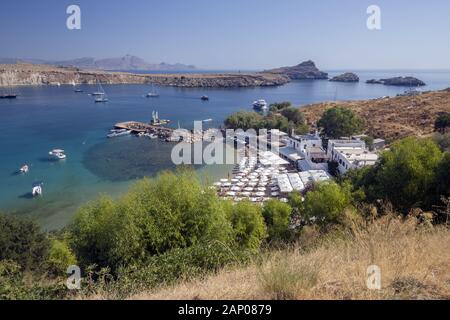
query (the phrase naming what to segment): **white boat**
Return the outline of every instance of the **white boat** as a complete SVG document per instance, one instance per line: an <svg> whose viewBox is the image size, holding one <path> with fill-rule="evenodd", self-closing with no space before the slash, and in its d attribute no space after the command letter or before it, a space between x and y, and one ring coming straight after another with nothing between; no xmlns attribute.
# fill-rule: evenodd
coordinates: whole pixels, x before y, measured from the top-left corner
<svg viewBox="0 0 450 320"><path fill-rule="evenodd" d="M131 134L131 130L123 129L120 129L116 130L112 130L112 132L106 136L109 138L117 137Z"/></svg>
<svg viewBox="0 0 450 320"><path fill-rule="evenodd" d="M214 119L209 118L207 119L202 120L202 122L210 122Z"/></svg>
<svg viewBox="0 0 450 320"><path fill-rule="evenodd" d="M264 99L260 99L253 102L253 108L256 110L266 110L268 107L267 103Z"/></svg>
<svg viewBox="0 0 450 320"><path fill-rule="evenodd" d="M27 173L29 171L29 167L28 165L24 165L20 168L20 172L23 173Z"/></svg>
<svg viewBox="0 0 450 320"><path fill-rule="evenodd" d="M99 103L108 102L108 99L105 93L104 93L100 95L97 95L94 101L96 102L94 103Z"/></svg>
<svg viewBox="0 0 450 320"><path fill-rule="evenodd" d="M54 157L58 159L58 160L62 160L66 159L66 154L65 156L64 150L60 149L55 149L51 151L50 150L49 155Z"/></svg>
<svg viewBox="0 0 450 320"><path fill-rule="evenodd" d="M97 82L98 87L97 91L91 93L92 96L102 96L106 95L106 94L100 82L98 80Z"/></svg>
<svg viewBox="0 0 450 320"><path fill-rule="evenodd" d="M152 83L152 91L148 93L147 93L146 97L159 97L159 94L154 90L154 86Z"/></svg>
<svg viewBox="0 0 450 320"><path fill-rule="evenodd" d="M44 184L41 182L35 182L37 183L33 183L32 188L32 195L33 197L37 196L41 196L43 192L42 185Z"/></svg>

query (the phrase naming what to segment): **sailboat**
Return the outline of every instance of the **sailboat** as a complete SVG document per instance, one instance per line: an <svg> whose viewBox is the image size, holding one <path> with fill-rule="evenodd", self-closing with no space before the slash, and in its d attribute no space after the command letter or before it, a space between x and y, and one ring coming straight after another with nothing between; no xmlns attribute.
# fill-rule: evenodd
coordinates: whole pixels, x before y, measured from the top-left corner
<svg viewBox="0 0 450 320"><path fill-rule="evenodd" d="M152 83L152 90L148 93L147 93L146 97L159 97L159 94L154 90L154 86Z"/></svg>
<svg viewBox="0 0 450 320"><path fill-rule="evenodd" d="M97 84L98 88L97 91L91 93L92 96L99 96L105 94L105 93L102 87L100 82L97 79Z"/></svg>
<svg viewBox="0 0 450 320"><path fill-rule="evenodd" d="M95 96L95 103L99 103L108 102L108 99L106 94L100 82L99 84L99 91L94 93L93 95Z"/></svg>

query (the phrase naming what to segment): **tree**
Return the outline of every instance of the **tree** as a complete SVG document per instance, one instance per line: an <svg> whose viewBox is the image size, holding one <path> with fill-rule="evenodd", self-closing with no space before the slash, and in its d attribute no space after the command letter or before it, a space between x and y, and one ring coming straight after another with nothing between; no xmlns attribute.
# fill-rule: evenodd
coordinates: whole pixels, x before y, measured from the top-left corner
<svg viewBox="0 0 450 320"><path fill-rule="evenodd" d="M269 110L272 112L278 112L284 109L291 107L291 102L281 102L279 103L274 103L269 106Z"/></svg>
<svg viewBox="0 0 450 320"><path fill-rule="evenodd" d="M0 260L10 260L16 262L23 270L39 270L46 257L49 247L49 240L48 240L45 232L43 232L37 223L28 219L22 219L12 215L0 214Z"/></svg>
<svg viewBox="0 0 450 320"><path fill-rule="evenodd" d="M290 126L288 119L280 114L270 113L272 114L270 114L264 118L264 127L267 129L278 129L282 131L288 131Z"/></svg>
<svg viewBox="0 0 450 320"><path fill-rule="evenodd" d="M442 158L442 153L437 145L430 139L421 139L413 137L409 137L396 142L392 145L390 150L383 153L378 164L364 175L364 186L369 199L384 199L389 201L393 204L395 208L406 211L413 207L422 207L429 203L432 196L433 198L433 185L435 180L436 172Z"/></svg>
<svg viewBox="0 0 450 320"><path fill-rule="evenodd" d="M326 182L324 183L320 183L314 186L313 190L306 194L304 204L304 214L309 218L315 218L317 222L323 224L337 222L339 217L343 214L345 209L351 205L351 198L350 189L348 185L341 186L333 182Z"/></svg>
<svg viewBox="0 0 450 320"><path fill-rule="evenodd" d="M255 205L248 201L243 201L236 204L224 203L227 209L228 217L231 222L233 230L233 237L238 245L242 248L252 250L250 251L255 251L259 250L262 241L266 236L266 228L260 207Z"/></svg>
<svg viewBox="0 0 450 320"><path fill-rule="evenodd" d="M435 121L435 131L437 131L443 134L445 134L447 130L450 126L450 113L446 113L439 115Z"/></svg>
<svg viewBox="0 0 450 320"><path fill-rule="evenodd" d="M265 205L262 212L264 217L267 228L268 234L270 240L287 240L291 237L290 226L290 219L292 212L292 208L289 204L276 200L269 200Z"/></svg>
<svg viewBox="0 0 450 320"><path fill-rule="evenodd" d="M365 143L367 148L372 151L374 148L374 138L370 136L364 136L360 139L363 140Z"/></svg>
<svg viewBox="0 0 450 320"><path fill-rule="evenodd" d="M319 127L323 129L323 133L329 138L333 139L337 139L343 136L350 136L361 132L363 128L363 123L362 119L357 116L354 112L349 109L344 108L340 107L333 107L333 108L326 110L323 114L321 118L317 123Z"/></svg>
<svg viewBox="0 0 450 320"><path fill-rule="evenodd" d="M303 113L297 108L289 107L287 108L286 108L281 111L281 115L288 119L289 122L293 122L296 125L301 125L305 123L305 121Z"/></svg>
<svg viewBox="0 0 450 320"><path fill-rule="evenodd" d="M256 129L254 130L264 127L264 121L263 123L264 118L260 113L244 111L240 111L235 113L226 118L224 122L225 126L230 129L243 129L241 130Z"/></svg>

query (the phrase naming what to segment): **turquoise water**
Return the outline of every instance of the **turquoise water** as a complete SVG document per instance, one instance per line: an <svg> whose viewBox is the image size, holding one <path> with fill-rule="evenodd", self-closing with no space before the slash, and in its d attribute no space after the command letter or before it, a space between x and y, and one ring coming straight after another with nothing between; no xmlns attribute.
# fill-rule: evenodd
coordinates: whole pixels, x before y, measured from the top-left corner
<svg viewBox="0 0 450 320"><path fill-rule="evenodd" d="M10 101L0 100L0 118L2 127L0 142L0 210L16 214L33 216L47 229L60 228L69 222L78 207L102 193L119 196L137 179L146 176L153 177L158 171L175 168L170 161L170 152L172 145L161 141L130 137L108 139L104 137L114 123L128 120L149 121L153 110L158 110L161 118L171 119L173 127L180 123L181 127L192 128L194 120L214 119L206 125L212 127L221 125L226 115L239 110L251 110L251 102L262 97L269 102L290 101L297 105L333 100L374 98L403 92L405 88L387 87L379 85L366 85L363 80L398 75L415 75L429 84L424 90L442 89L450 86L450 72L367 71L358 73L363 81L357 84L333 83L326 81L296 81L280 87L269 88L212 89L158 88L160 98L143 98L150 87L143 85L104 85L110 101L105 104L95 104L87 93L95 90L95 86L81 86L85 93L73 93L73 86L49 87L17 87L19 99ZM227 175L230 166L208 166L196 169L200 172L215 177ZM65 149L68 159L59 162L49 161L48 151L55 148ZM44 181L44 196L40 198L29 198L33 181ZM29 174L23 175L15 173L25 162L31 166ZM205 94L211 98L208 102L201 101L199 97Z"/></svg>

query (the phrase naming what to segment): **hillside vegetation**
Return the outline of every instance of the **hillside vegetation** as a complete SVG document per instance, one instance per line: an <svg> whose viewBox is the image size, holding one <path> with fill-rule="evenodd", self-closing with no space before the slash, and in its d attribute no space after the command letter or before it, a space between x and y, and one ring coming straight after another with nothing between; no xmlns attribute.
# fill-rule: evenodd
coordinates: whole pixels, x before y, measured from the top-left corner
<svg viewBox="0 0 450 320"><path fill-rule="evenodd" d="M309 125L316 124L325 110L338 106L352 110L365 121L366 133L377 138L384 138L390 141L412 135L417 136L421 136L428 135L434 131L435 121L440 114L450 113L450 89L430 92L415 96L406 96L391 98L357 101L349 101L327 102L309 105L305 106L302 110L306 120Z"/></svg>
<svg viewBox="0 0 450 320"><path fill-rule="evenodd" d="M134 295L131 299L450 299L450 252L447 247L450 240L450 232L448 228L419 225L417 218L410 218L404 221L389 214L381 219L366 225L353 222L346 231L337 231L325 237L318 237L314 229L305 230L299 243L287 249L268 252L260 259L247 266L236 268L228 268L208 277ZM369 290L366 285L366 272L368 265L378 265L381 269L382 290ZM100 294L94 298L105 298Z"/></svg>

